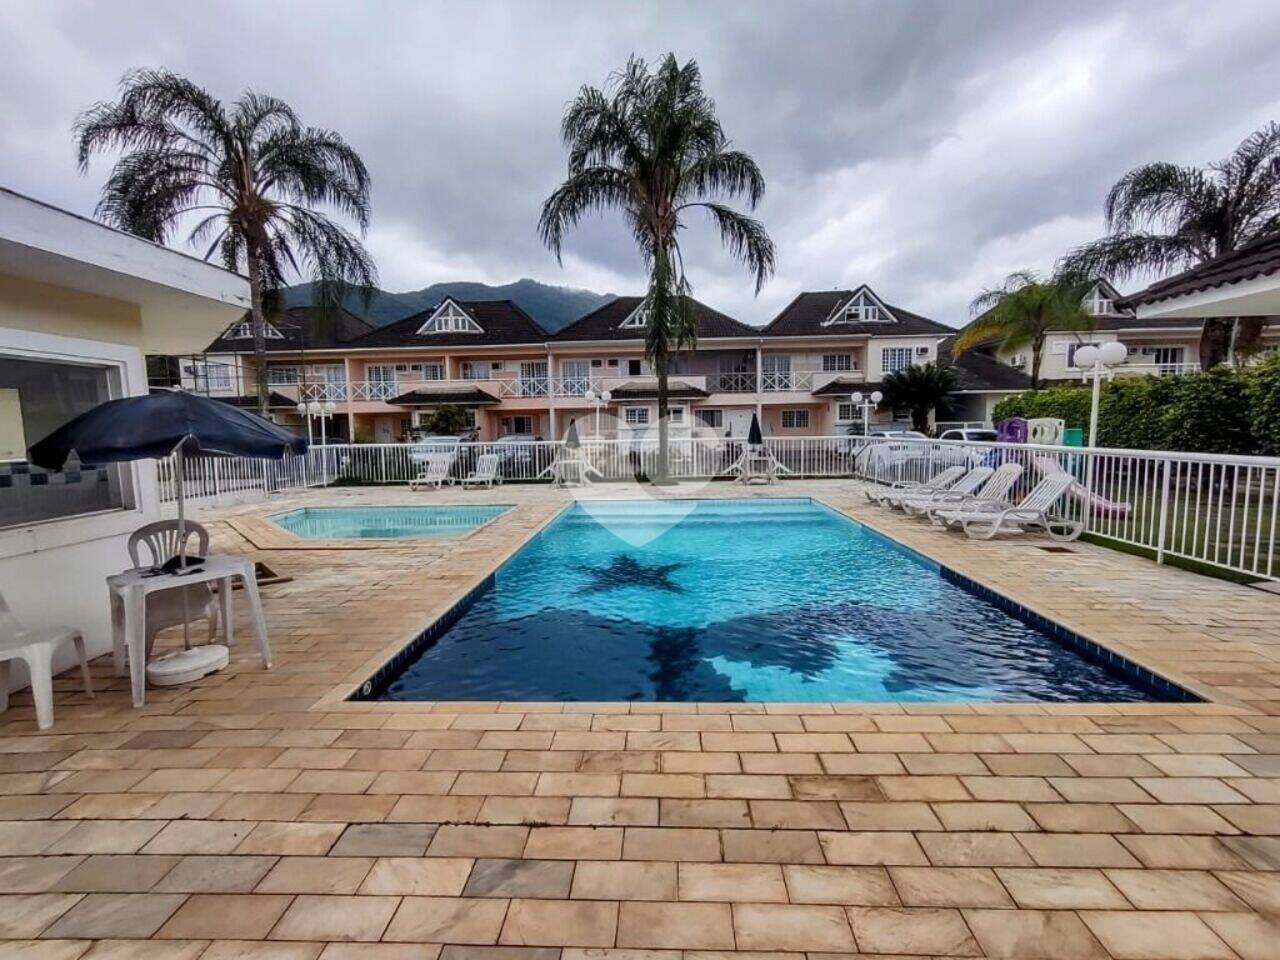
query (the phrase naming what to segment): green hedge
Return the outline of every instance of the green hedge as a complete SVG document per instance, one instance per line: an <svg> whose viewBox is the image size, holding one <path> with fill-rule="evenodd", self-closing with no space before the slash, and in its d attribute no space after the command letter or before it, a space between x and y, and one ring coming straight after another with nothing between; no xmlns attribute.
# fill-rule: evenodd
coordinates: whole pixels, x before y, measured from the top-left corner
<svg viewBox="0 0 1280 960"><path fill-rule="evenodd" d="M1119 378L1103 384L1099 415L1099 440L1105 446L1141 449L1160 449L1199 452L1249 454L1280 454L1280 356L1246 368L1218 368L1204 373L1162 377ZM1024 393L1003 399L993 410L996 422L1011 416L1062 418L1067 426L1087 429L1090 405L1090 388L1083 384Z"/></svg>

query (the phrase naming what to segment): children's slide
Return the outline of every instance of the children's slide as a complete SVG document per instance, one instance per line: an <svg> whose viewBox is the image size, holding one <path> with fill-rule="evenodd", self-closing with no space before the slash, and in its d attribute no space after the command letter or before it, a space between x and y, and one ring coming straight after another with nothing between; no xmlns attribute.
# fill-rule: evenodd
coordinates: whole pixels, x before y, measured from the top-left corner
<svg viewBox="0 0 1280 960"><path fill-rule="evenodd" d="M1130 503L1121 503L1110 500L1095 493L1090 495L1083 484L1076 482L1066 492L1079 501L1087 502L1092 513L1098 516L1118 519L1127 516L1131 508ZM1062 466L1053 456L1036 456L1034 462L1041 475L1064 470Z"/></svg>

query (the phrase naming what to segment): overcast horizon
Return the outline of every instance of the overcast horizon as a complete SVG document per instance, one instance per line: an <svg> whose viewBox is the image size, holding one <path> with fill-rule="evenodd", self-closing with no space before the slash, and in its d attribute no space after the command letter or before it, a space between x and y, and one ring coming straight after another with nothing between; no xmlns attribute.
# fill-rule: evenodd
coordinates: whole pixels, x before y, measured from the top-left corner
<svg viewBox="0 0 1280 960"><path fill-rule="evenodd" d="M233 2L190 8L147 2L33 4L0 0L0 29L12 42L0 65L0 185L89 216L112 159L98 158L83 177L76 168L70 128L79 110L114 95L128 68L165 66L230 101L248 87L285 99L307 124L335 129L363 156L373 179L373 220L367 239L386 290L400 292L448 281L511 282L521 278L617 295L643 292L642 263L619 217L592 218L569 237L562 268L537 239L540 204L566 173L558 126L565 105L583 84L600 85L634 53L654 61L667 52L698 61L728 136L761 166L769 188L757 212L778 246L778 273L756 298L749 273L726 255L709 223L693 217L682 243L695 297L747 323L765 323L800 291L871 285L886 301L955 326L967 320L969 300L1016 269L1048 270L1066 249L1101 235L1104 193L1126 170L1154 159L1200 165L1222 158L1243 138L1280 114L1274 51L1280 43L1280 5L1272 3L818 3L597 4L511 3L380 5ZM171 245L195 253L180 236Z"/></svg>

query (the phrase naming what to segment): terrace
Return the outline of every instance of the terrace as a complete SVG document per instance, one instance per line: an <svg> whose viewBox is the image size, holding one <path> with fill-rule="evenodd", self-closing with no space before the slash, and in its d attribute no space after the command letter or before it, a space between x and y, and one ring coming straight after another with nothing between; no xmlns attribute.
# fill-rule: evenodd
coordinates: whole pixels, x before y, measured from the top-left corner
<svg viewBox="0 0 1280 960"><path fill-rule="evenodd" d="M97 699L85 701L74 678L59 679L56 727L37 735L25 693L3 714L3 910L0 932L14 956L307 957L480 956L585 958L588 950L722 951L1139 958L1268 956L1280 897L1280 625L1274 595L1080 542L1048 552L1036 537L976 544L868 506L855 480L822 478L757 489L715 483L696 492L705 497L812 497L1043 616L1200 694L1201 703L674 703L364 702L345 699L378 666L489 575L571 502L566 492L535 484L410 496L402 487L292 490L269 500L206 511L216 550L249 554L292 579L263 589L276 666L265 672L242 639L229 669L193 685L153 691L144 710L131 708L126 684L96 662ZM305 543L283 534L267 516L302 506L509 503L513 508L463 540ZM618 500L640 494L620 485L591 494Z"/></svg>

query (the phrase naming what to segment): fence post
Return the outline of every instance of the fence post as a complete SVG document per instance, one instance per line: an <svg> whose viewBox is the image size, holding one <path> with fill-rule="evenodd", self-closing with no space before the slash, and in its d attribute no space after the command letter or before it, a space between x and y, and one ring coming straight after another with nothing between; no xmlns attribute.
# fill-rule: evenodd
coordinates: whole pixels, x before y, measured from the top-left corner
<svg viewBox="0 0 1280 960"><path fill-rule="evenodd" d="M1156 562L1163 564L1164 559L1168 522L1169 494L1171 466L1171 461L1166 458L1163 462L1158 536L1156 554Z"/></svg>

